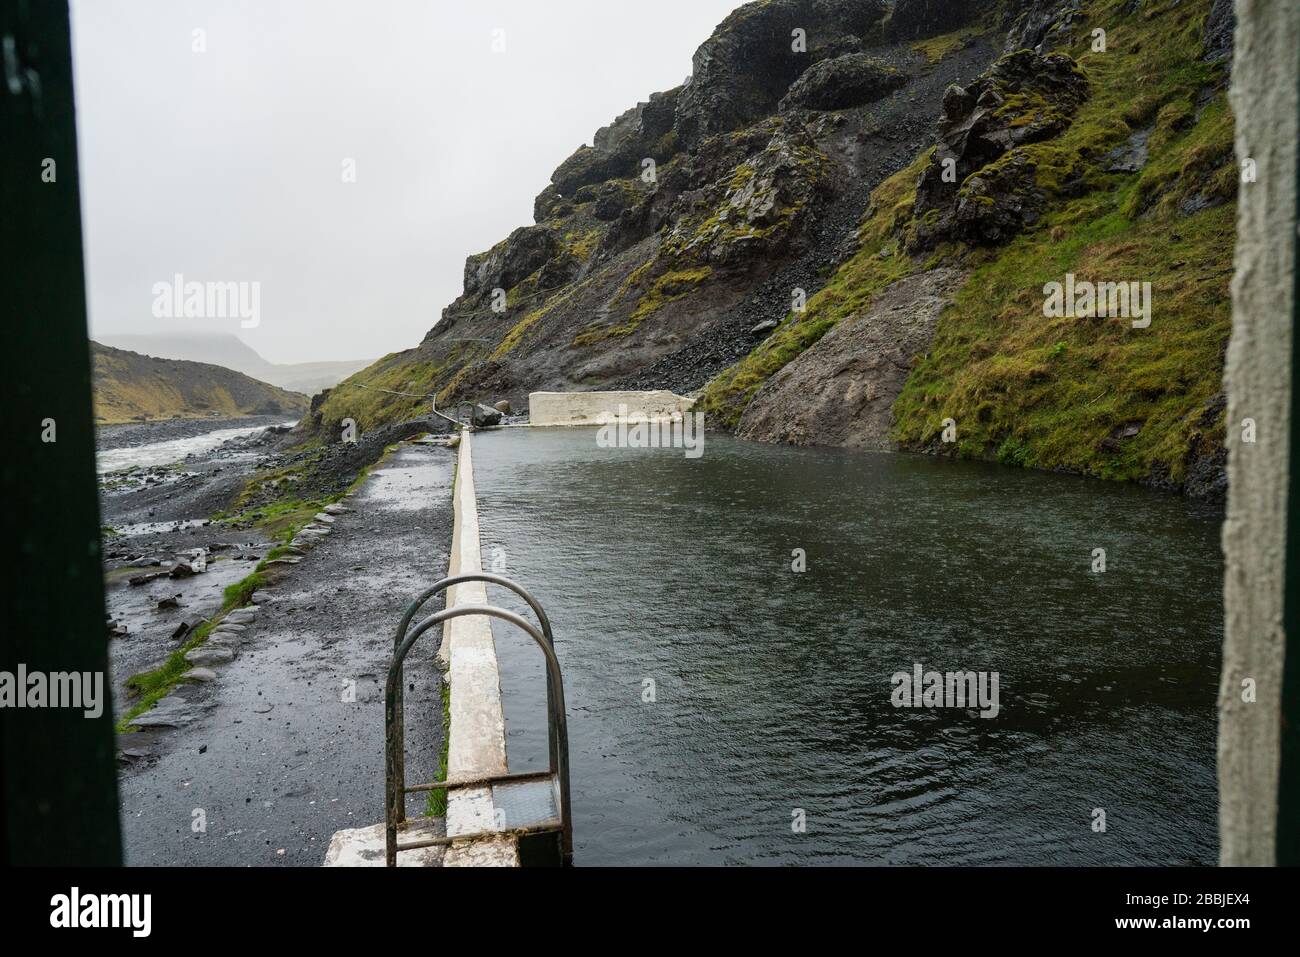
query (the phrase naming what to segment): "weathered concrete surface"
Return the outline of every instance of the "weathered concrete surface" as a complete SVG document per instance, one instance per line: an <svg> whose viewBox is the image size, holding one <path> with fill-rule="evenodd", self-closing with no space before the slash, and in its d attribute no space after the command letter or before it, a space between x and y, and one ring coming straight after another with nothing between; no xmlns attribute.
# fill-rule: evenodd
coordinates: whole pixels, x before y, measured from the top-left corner
<svg viewBox="0 0 1300 957"><path fill-rule="evenodd" d="M908 377L913 357L929 348L939 316L964 278L962 271L942 267L896 282L878 296L866 313L841 322L812 347L787 364L758 391L744 413L737 428L738 437L760 441L876 449L890 449L888 437L893 425L892 408Z"/></svg>
<svg viewBox="0 0 1300 957"><path fill-rule="evenodd" d="M324 864L328 867L354 867L363 866L382 867L386 865L386 847L385 824L381 823L367 827L342 830L332 836ZM435 867L441 864L446 848L435 846L399 852L397 862L398 867ZM408 819L408 825L402 832L402 842L412 842L443 835L443 819L428 817Z"/></svg>
<svg viewBox="0 0 1300 957"><path fill-rule="evenodd" d="M1258 167L1258 182L1243 184L1239 195L1233 330L1226 361L1229 500L1224 530L1226 627L1220 697L1219 778L1222 865L1272 865L1275 859L1281 689L1285 638L1283 623L1285 530L1287 501L1296 241L1297 77L1300 42L1300 5L1272 0L1237 0L1238 19L1231 100L1237 120L1236 143L1239 160L1253 159ZM1240 442L1245 419L1254 419L1258 432L1256 443ZM1242 701L1243 681L1255 681L1256 701Z"/></svg>
<svg viewBox="0 0 1300 957"><path fill-rule="evenodd" d="M444 639L439 655L446 664L451 695L447 769L448 780L470 779L507 773L505 730L498 665L489 619L478 616L451 619L444 624ZM465 430L457 450L457 468L453 501L454 529L448 576L482 571L480 538L473 471L471 435ZM484 788L450 789L447 807L447 834L452 837L495 829L490 791ZM518 866L517 842L512 838L504 837L448 847L443 866ZM448 589L447 608L465 604L487 604L486 588L482 583L468 583Z"/></svg>
<svg viewBox="0 0 1300 957"><path fill-rule="evenodd" d="M574 426L595 425L622 415L640 417L650 421L669 420L690 410L694 401L665 390L651 391L603 392L533 392L529 399L530 424L536 426Z"/></svg>

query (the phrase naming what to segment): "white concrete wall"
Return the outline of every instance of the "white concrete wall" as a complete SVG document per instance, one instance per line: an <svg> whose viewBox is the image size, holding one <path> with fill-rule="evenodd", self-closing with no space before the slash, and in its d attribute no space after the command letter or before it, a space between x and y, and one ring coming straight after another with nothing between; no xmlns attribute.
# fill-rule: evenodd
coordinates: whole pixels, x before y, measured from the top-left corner
<svg viewBox="0 0 1300 957"><path fill-rule="evenodd" d="M439 654L446 664L451 696L447 780L468 779L507 773L505 731L498 665L489 619L476 616L452 619L444 624L444 638ZM459 440L454 494L454 529L448 576L482 571L479 529L473 471L471 435L466 429ZM490 788L463 788L449 791L446 820L448 837L493 830L495 826ZM516 839L502 837L449 846L442 866L519 866ZM447 606L488 603L484 584L469 583L448 589Z"/></svg>
<svg viewBox="0 0 1300 957"><path fill-rule="evenodd" d="M1283 579L1288 475L1296 222L1297 74L1300 67L1300 5L1293 0L1236 0L1237 26L1231 97L1235 115L1238 160L1253 159L1257 165L1258 181L1241 185L1238 203L1238 236L1233 294L1233 328L1224 375L1228 390L1229 500L1224 529L1226 627L1220 697L1219 774L1221 865L1272 865L1275 859L1281 692L1285 635L1283 631ZM1255 420L1258 440L1251 445L1240 441L1243 419ZM1242 701L1243 680L1254 681L1256 701Z"/></svg>
<svg viewBox="0 0 1300 957"><path fill-rule="evenodd" d="M576 426L601 424L602 416L607 422L620 415L620 409L625 408L628 416L639 416L651 421L666 420L689 411L693 404L692 400L665 390L653 391L607 392L536 392L529 395L530 424L536 426Z"/></svg>

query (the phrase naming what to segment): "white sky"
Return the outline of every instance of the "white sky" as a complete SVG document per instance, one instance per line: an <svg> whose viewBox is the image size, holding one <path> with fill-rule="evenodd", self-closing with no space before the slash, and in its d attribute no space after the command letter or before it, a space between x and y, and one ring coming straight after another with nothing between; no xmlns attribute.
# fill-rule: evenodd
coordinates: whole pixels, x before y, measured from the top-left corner
<svg viewBox="0 0 1300 957"><path fill-rule="evenodd" d="M72 0L82 196L92 333L175 331L152 313L152 286L181 272L187 281L260 282L261 316L257 328L241 329L237 318L202 319L213 331L236 333L269 360L283 362L368 358L416 345L461 288L464 260L532 221L532 203L556 166L600 127L654 91L670 89L689 75L691 56L738 0L140 0ZM357 182L342 183L343 159L356 159ZM206 53L192 52L194 29L205 30ZM504 30L506 52L493 53L493 30Z"/></svg>

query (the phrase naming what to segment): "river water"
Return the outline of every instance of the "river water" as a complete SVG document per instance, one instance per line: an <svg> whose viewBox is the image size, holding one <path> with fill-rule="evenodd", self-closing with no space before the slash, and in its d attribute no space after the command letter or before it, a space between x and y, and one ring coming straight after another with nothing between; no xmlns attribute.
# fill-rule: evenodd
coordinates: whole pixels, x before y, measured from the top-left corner
<svg viewBox="0 0 1300 957"><path fill-rule="evenodd" d="M164 427L184 427L188 434L151 441L147 429L153 424L110 427L106 429L130 429L136 444L98 441L96 457L98 474L102 475L134 467L154 467L176 463L190 456L200 455L214 450L229 441L261 433L271 424L291 427L296 423L263 417L254 420L257 424L226 428L202 429L208 422L202 419L186 420L177 423L165 422L152 426L159 433Z"/></svg>
<svg viewBox="0 0 1300 957"><path fill-rule="evenodd" d="M698 459L677 450L598 449L594 430L520 429L474 436L484 562L535 590L553 620L569 706L577 864L1211 864L1216 860L1215 707L1222 634L1220 516L1213 508L1131 486L920 456L772 447L710 434ZM511 770L545 767L544 683L538 651L498 621ZM997 672L999 713L989 719L968 708L900 708L891 703L892 675L923 670ZM1092 571L1096 548L1106 549L1106 572ZM806 572L792 571L795 549L806 552ZM524 607L493 590L500 605Z"/></svg>

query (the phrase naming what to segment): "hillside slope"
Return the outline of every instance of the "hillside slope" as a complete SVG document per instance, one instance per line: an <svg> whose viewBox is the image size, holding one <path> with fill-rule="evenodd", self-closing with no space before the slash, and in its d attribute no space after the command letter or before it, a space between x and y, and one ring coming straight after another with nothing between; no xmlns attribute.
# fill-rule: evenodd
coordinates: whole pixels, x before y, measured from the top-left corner
<svg viewBox="0 0 1300 957"><path fill-rule="evenodd" d="M1231 45L1231 4L1223 0L982 0L937 4L922 0L769 0L736 9L696 53L690 81L628 110L561 165L535 203L535 222L466 262L464 291L417 348L386 357L314 401L311 424L322 431L351 416L365 428L455 401L508 398L518 406L536 389L663 388L700 393L713 424L758 440L910 449L1150 482L1210 495L1222 489L1222 357L1227 335L1236 176L1224 62ZM1046 287L1068 276L1084 282L1151 283L1151 324L1135 329L1127 317L1071 318L1043 314Z"/></svg>
<svg viewBox="0 0 1300 957"><path fill-rule="evenodd" d="M310 395L330 387L371 364L370 360L327 361L299 363L271 363L233 334L208 332L177 332L173 333L141 333L107 334L97 337L103 344L115 348L161 358L216 364L281 388Z"/></svg>
<svg viewBox="0 0 1300 957"><path fill-rule="evenodd" d="M287 391L217 365L179 360L161 359L116 349L92 341L94 400L96 421L107 424L154 418L197 417L217 414L228 417L248 415L282 415L296 418L308 409L308 398L304 395Z"/></svg>

